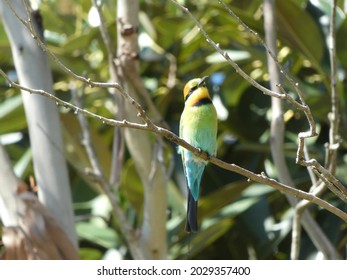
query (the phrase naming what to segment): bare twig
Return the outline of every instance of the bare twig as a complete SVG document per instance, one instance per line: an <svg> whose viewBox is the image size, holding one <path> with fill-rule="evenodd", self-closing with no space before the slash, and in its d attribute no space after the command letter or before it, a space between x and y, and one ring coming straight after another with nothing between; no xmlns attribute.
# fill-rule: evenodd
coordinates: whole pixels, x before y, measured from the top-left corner
<svg viewBox="0 0 347 280"><path fill-rule="evenodd" d="M285 159L283 144L284 140L284 131L285 127L283 117L282 100L271 96L272 119L271 120L271 150L275 165L277 166L279 178L281 182L294 186L294 184L288 169ZM277 57L276 34L276 27L274 9L274 0L263 0L264 18L264 25L266 37L266 44L269 52L267 58L268 68L270 79L270 86L272 90L276 90L278 85L280 84L280 78L277 60L273 59Z"/></svg>
<svg viewBox="0 0 347 280"><path fill-rule="evenodd" d="M253 79L242 70L235 61L231 59L227 52L222 50L219 46L219 44L214 42L207 33L204 29L200 23L187 8L175 0L171 0L174 4L184 11L194 22L203 36L205 37L207 42L218 52L222 55L229 64L234 68L236 72L256 88L258 89L266 95L267 95L279 98L284 99L286 98L286 94L279 93L268 89L265 87L261 85ZM302 106L299 102L297 105L298 107L302 107Z"/></svg>
<svg viewBox="0 0 347 280"><path fill-rule="evenodd" d="M249 76L240 68L236 62L231 59L227 53L221 49L217 43L213 41L204 29L201 24L187 8L175 0L171 0L174 4L184 11L194 22L197 26L202 34L210 45L225 58L225 59L235 70L240 75L252 85L263 92L264 94L281 99L285 99L289 102L296 108L304 113L309 124L309 131L305 132L300 132L298 135L298 145L296 162L302 166L309 167L318 171L317 175L333 181L331 185L334 192L339 194L338 197L345 201L347 194L347 190L334 176L334 175L322 166L315 160L305 160L304 153L304 149L305 139L317 135L315 122L309 106L305 103L298 83L294 83L295 90L299 97L300 102L297 101L287 93L281 84L277 85L280 91L278 92L268 89L262 86ZM246 26L233 12L229 9L239 22ZM257 33L248 28L255 36L260 37ZM277 61L277 60L273 53L270 51L270 55ZM281 74L285 74L284 70L280 70ZM287 76L286 76L289 81L294 82ZM261 38L260 40L264 45L266 45ZM265 49L268 49L267 45ZM219 0L222 4L223 2Z"/></svg>
<svg viewBox="0 0 347 280"><path fill-rule="evenodd" d="M99 183L102 189L107 196L112 206L113 213L116 218L117 216L117 221L124 237L126 239L133 257L136 259L143 259L142 253L139 249L135 232L128 223L125 215L122 209L119 205L115 196L112 190L112 188L105 176L93 146L89 130L89 126L84 114L77 114L78 119L81 127L82 133L82 143L87 153L93 172L94 177ZM74 103L80 108L82 107L82 102L78 95L77 91L74 87L71 91Z"/></svg>
<svg viewBox="0 0 347 280"><path fill-rule="evenodd" d="M130 128L147 131L157 134L178 145L179 145L205 160L210 162L222 168L239 174L253 181L266 184L278 190L312 202L331 212L346 222L347 222L347 214L334 206L310 193L295 189L289 186L267 177L265 173L257 174L234 164L227 163L196 148L192 146L172 132L164 128L157 126L152 123L148 124L141 124L130 122L125 120L121 121L106 118L96 114L92 113L87 110L71 104L62 100L47 92L42 90L33 89L22 86L10 80L3 70L0 69L0 73L9 83L11 87L26 91L35 94L41 95L51 99L59 105L62 105L71 109L76 113L80 113L86 116L99 120L108 125L113 126L125 127ZM102 86L105 86L105 83L101 83ZM110 83L111 87L114 83Z"/></svg>
<svg viewBox="0 0 347 280"><path fill-rule="evenodd" d="M284 136L285 126L283 118L282 100L271 96L272 119L271 117L271 151L272 157L277 168L279 181L294 187L295 185L287 166L285 159L283 144L284 144ZM279 64L277 60L277 47L276 43L277 39L275 9L275 0L263 0L264 28L265 32L266 42L265 44L262 39L259 39L264 46L266 46L267 52L267 61L270 80L270 86L272 90L275 90L280 83L280 78L278 66ZM292 236L297 238L291 240L300 240L301 219L296 223L292 230ZM292 242L291 255L295 252L299 252L299 248L300 242ZM290 196L286 195L288 200L293 207L295 207L297 200ZM229 13L233 13L229 8L228 9ZM243 22L239 20L239 22Z"/></svg>
<svg viewBox="0 0 347 280"><path fill-rule="evenodd" d="M258 33L252 29L239 18L222 0L218 0L218 1L229 14L244 28L256 38L265 49L267 53L275 63L277 68L279 68L280 72L289 82L292 86L293 88L297 88L298 87L298 83L293 80L288 74L279 62L277 58L277 52L274 51L268 43L264 42L264 40L260 37ZM305 101L300 91L298 94L301 103L305 105ZM264 13L264 18L266 15L266 13ZM277 84L280 84L279 80ZM274 91L275 91L273 87L272 89Z"/></svg>
<svg viewBox="0 0 347 280"><path fill-rule="evenodd" d="M268 54L276 64L279 69L281 74L288 80L291 85L295 90L299 98L300 103L296 101L289 95L286 92L280 83L276 84L283 95L283 99L286 99L293 105L298 109L304 112L308 121L310 128L308 132L299 133L298 137L300 139L298 147L297 158L302 158L304 147L304 139L307 138L312 137L317 135L315 123L310 109L307 105L304 99L298 83L293 80L287 73L282 66L278 61L277 57L269 47L259 35L259 34L250 28L221 0L218 0L229 13L249 32L254 35L257 39L263 46L266 50ZM302 163L301 162L297 160L298 163Z"/></svg>
<svg viewBox="0 0 347 280"><path fill-rule="evenodd" d="M299 213L295 207L292 224L292 236L291 245L290 258L293 260L297 260L299 257L300 250L301 232L302 227L301 226L301 221L302 213Z"/></svg>
<svg viewBox="0 0 347 280"><path fill-rule="evenodd" d="M324 181L329 189L338 197L347 204L347 190L343 184L330 172L325 168L315 159L309 159L311 160L307 160L303 161L303 165L309 167L307 168L312 168L313 172L323 181Z"/></svg>
<svg viewBox="0 0 347 280"><path fill-rule="evenodd" d="M77 74L63 64L50 50L44 43L40 38L36 32L31 19L30 14L28 15L28 19L27 21L20 17L16 11L13 8L8 0L5 0L14 14L22 23L28 30L32 35L33 38L39 45L52 59L64 72L71 76L75 79L80 81L86 84L90 87L113 88L119 92L123 97L131 103L138 113L138 117L142 118L145 123L151 124L152 122L147 116L141 105L130 96L119 83L110 83L94 82L89 78ZM23 0L26 6L28 6L28 0Z"/></svg>
<svg viewBox="0 0 347 280"><path fill-rule="evenodd" d="M120 176L121 168L123 161L125 151L124 142L124 136L123 132L120 127L114 127L114 134L112 152L112 162L110 178L110 184L115 185L115 189L119 187ZM103 15L101 11L101 1L91 0L98 13L100 20L100 24L99 28L105 45L107 50L108 58L108 63L110 71L111 80L119 82L120 80L118 76L117 68L115 64L116 53L116 49L113 44L111 38L105 25L105 21ZM118 104L118 109L115 118L119 120L124 119L125 115L124 108L124 97L117 94L114 94L115 103Z"/></svg>
<svg viewBox="0 0 347 280"><path fill-rule="evenodd" d="M139 228L139 243L145 257L151 259L163 259L167 258L167 246L166 223L167 219L166 210L167 208L165 170L166 166L160 163L160 157L164 145L155 146L149 135L125 128L124 133L127 146L139 175L144 189L143 209L142 216L142 222ZM141 104L147 108L147 113L155 123L162 120L154 105L151 97L144 86L140 71L139 48L138 42L139 26L139 0L117 0L117 56L116 63L117 67L122 74L121 81L129 94L135 99L142 100ZM125 106L126 118L130 120L136 120L137 118L131 105L126 101ZM154 134L157 141L162 142L160 134Z"/></svg>
<svg viewBox="0 0 347 280"><path fill-rule="evenodd" d="M105 21L103 17L103 14L101 10L102 6L102 1L92 0L92 3L95 8L96 8L100 21L100 32L102 36L104 44L105 44L107 51L108 55L112 57L116 57L116 49L115 49L110 36L105 25Z"/></svg>
<svg viewBox="0 0 347 280"><path fill-rule="evenodd" d="M87 116L98 119L104 123L113 126L125 127L148 131L158 134L175 143L191 151L198 156L202 157L203 159L208 160L224 169L238 173L254 181L265 183L264 180L270 185L280 190L301 198L311 201L332 212L344 220L347 220L347 214L311 194L306 193L292 188L267 177L262 175L258 175L235 165L226 163L214 157L211 157L197 149L178 137L173 133L161 127L154 125L140 105L132 98L125 91L118 83L107 83L95 82L82 76L77 75L65 66L43 45L44 50L57 60L58 64L76 79L84 82L92 87L97 87L114 88L120 92L138 111L138 115L144 122L144 124L135 123L124 120L120 121L106 118L90 112L87 110L66 102L47 92L42 90L26 88L10 80L6 74L0 68L0 74L8 81L10 86L33 93L45 96L55 101L57 105L61 105L71 109L76 113L81 113ZM177 1L171 0L177 5L183 9L190 15L207 38L220 53L225 54L210 38L199 23L187 9L176 2ZM243 72L247 80L251 79L257 88L265 91L268 95L281 98L286 98L286 94L274 92L263 87L249 77ZM307 107L293 100L298 108L304 109ZM230 61L239 69L238 65L229 58ZM26 22L17 17L27 26ZM34 34L35 39L40 42Z"/></svg>
<svg viewBox="0 0 347 280"><path fill-rule="evenodd" d="M210 162L220 167L230 171L235 172L244 176L252 180L257 182L266 184L278 190L312 202L328 210L329 211L333 211L337 210L338 216L342 219L346 221L345 218L347 218L347 214L339 209L336 208L329 203L317 197L312 194L301 191L288 186L268 177L264 173L256 174L250 171L236 165L232 164L226 163L214 157L210 157ZM195 150L187 149L195 153ZM208 160L208 157L201 157ZM199 155L199 153L196 154Z"/></svg>
<svg viewBox="0 0 347 280"><path fill-rule="evenodd" d="M126 120L118 121L119 120L109 119L101 116L91 112L87 110L62 100L54 95L46 91L39 89L32 89L27 87L21 86L21 85L10 80L9 78L1 68L0 70L0 75L4 77L8 82L10 87L16 88L27 92L44 96L49 98L55 102L56 104L72 110L76 114L81 113L87 116L98 119L104 123L113 126L126 127L135 128L141 130L147 130L150 125L130 122ZM120 86L116 83L105 83L92 82L95 86L106 87L113 88ZM145 114L144 110L142 114Z"/></svg>
<svg viewBox="0 0 347 280"><path fill-rule="evenodd" d="M299 133L299 142L297 154L297 163L306 166L310 163L305 162L303 155L304 139L310 137L317 136L315 123L310 109L302 97L303 96L299 87L298 83L293 81L288 75L286 75L284 70L280 69L281 74L284 74L287 79L294 87L298 96L299 96L300 102L296 101L294 98L287 94L282 85L278 84L279 92L272 90L268 89L261 85L244 72L238 65L236 62L231 59L227 52L222 50L219 46L219 44L213 41L204 29L201 24L187 8L175 0L171 0L174 4L184 11L194 22L199 29L201 33L206 39L206 40L215 50L221 54L230 65L234 68L236 72L246 80L253 86L267 95L281 99L285 99L289 102L296 108L304 113L306 117L309 124L309 131ZM259 36L258 34L248 27L246 28L257 37L267 50L269 49L264 42ZM230 13L232 15L244 26L247 26L229 9L227 7L223 2L219 0ZM277 59L270 49L269 53L273 59L277 62Z"/></svg>

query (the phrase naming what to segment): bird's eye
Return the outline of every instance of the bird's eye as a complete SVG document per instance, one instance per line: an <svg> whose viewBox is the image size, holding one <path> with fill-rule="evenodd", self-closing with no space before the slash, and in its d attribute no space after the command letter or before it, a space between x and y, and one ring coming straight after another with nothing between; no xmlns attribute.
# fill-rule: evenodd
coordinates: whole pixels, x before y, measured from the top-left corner
<svg viewBox="0 0 347 280"><path fill-rule="evenodd" d="M187 100L192 94L196 89L197 91L198 86L197 85L192 87L191 87L188 92L186 96L185 95L185 100Z"/></svg>

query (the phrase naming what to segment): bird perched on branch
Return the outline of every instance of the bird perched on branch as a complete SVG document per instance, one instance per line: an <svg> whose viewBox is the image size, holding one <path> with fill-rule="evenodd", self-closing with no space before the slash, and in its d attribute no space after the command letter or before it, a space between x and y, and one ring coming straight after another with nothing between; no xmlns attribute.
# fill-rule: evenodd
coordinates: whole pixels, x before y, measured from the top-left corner
<svg viewBox="0 0 347 280"><path fill-rule="evenodd" d="M207 77L197 78L191 80L185 85L183 95L184 93L185 106L180 119L180 137L193 146L210 155L216 155L217 123L217 114L206 86L206 81ZM196 232L198 228L197 223L197 210L199 195L199 190L201 179L207 162L181 146L178 150L182 157L183 167L188 187L187 216L186 224L185 228L187 232Z"/></svg>

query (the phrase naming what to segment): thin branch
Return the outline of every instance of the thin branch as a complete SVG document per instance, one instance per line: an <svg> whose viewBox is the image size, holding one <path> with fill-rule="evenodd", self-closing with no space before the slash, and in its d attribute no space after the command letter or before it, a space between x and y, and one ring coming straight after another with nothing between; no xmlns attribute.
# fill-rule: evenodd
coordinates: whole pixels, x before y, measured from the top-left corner
<svg viewBox="0 0 347 280"><path fill-rule="evenodd" d="M110 36L105 25L105 21L103 17L103 14L101 10L102 6L102 1L92 0L92 3L95 8L96 8L100 21L100 32L102 36L104 44L105 44L107 51L108 55L114 58L115 56L116 58L116 52Z"/></svg>
<svg viewBox="0 0 347 280"><path fill-rule="evenodd" d="M125 152L124 137L123 131L118 127L114 127L114 134L112 152L112 163L111 168L110 181L111 185L115 185L117 189L119 186L121 167L123 163L124 155ZM116 53L116 49L113 44L111 38L105 25L105 21L101 10L102 6L101 7L102 2L100 1L92 0L92 2L97 11L98 15L100 19L100 24L99 28L105 45L107 50L108 58L108 63L110 71L111 80L114 81L120 82L119 75L115 63ZM124 109L124 97L114 94L115 103L118 104L118 109L115 118L119 120L124 118L125 114Z"/></svg>
<svg viewBox="0 0 347 280"><path fill-rule="evenodd" d="M51 99L59 105L62 105L71 109L76 113L80 113L84 115L98 120L111 126L125 127L147 131L163 137L172 142L190 151L197 156L218 166L226 170L237 173L251 180L268 185L278 190L312 202L331 212L346 222L347 222L347 214L329 203L319 198L312 194L299 190L293 188L287 185L280 183L272 178L268 178L265 173L257 174L234 164L227 163L213 156L209 155L205 152L192 146L172 132L164 128L154 125L153 123L149 124L141 124L130 122L125 120L121 121L106 118L96 114L92 113L87 110L64 101L45 91L41 90L27 88L11 81L1 68L0 73L9 83L11 87L26 91L35 94L41 95ZM106 83L99 83L104 87ZM111 87L114 83L110 83Z"/></svg>
<svg viewBox="0 0 347 280"><path fill-rule="evenodd" d="M284 70L273 53L268 47L262 38L255 31L250 28L231 10L225 5L223 1L218 0L229 13L247 30L255 36L264 47L276 63L280 69L281 74L283 74L290 83L296 90L300 100L300 102L297 101L285 92L283 88L279 85L281 91L280 93L269 89L261 85L244 72L238 65L237 63L230 58L227 52L223 50L219 47L219 43L214 42L211 38L207 33L200 23L189 10L189 9L179 3L175 0L171 0L174 4L184 11L194 22L199 29L202 35L205 37L207 42L218 52L222 55L225 59L235 70L239 75L247 81L253 86L265 94L274 97L282 99L286 99L295 106L294 107L305 112L306 113L311 114L309 107L306 105L299 87L299 84L289 77L289 76ZM312 136L316 136L315 127L316 126L312 125L311 134Z"/></svg>
<svg viewBox="0 0 347 280"><path fill-rule="evenodd" d="M281 65L277 60L276 30L275 9L275 0L263 0L264 26L266 40L266 45L256 33L257 38L264 46L267 50L267 57L269 72L271 89L273 90L280 84L279 69L281 69L283 76L290 82L293 87L297 87L298 94L302 103L305 103L299 88L295 85L293 80L284 72ZM316 241L315 243L318 249L322 251L324 255L330 258L338 254L331 242L325 242L328 240L322 231L314 230L313 226L319 227L308 212L304 215L304 208L298 209L297 204L297 200L286 194L287 199L295 210L293 218L291 254L291 259L297 259L300 251L301 229L301 224L303 225L311 239ZM278 175L281 182L294 187L294 183L288 169L283 151L284 127L285 126L283 118L282 100L272 97L271 96L272 108L271 133L271 149L274 162L278 170ZM309 168L307 169L313 180L313 184L316 185L315 182L314 172ZM305 159L309 159L309 157L306 145L304 145L304 151ZM309 110L306 115L309 117L312 116ZM313 118L310 123L314 124ZM280 89L284 93L284 89ZM311 128L311 131L316 130Z"/></svg>
<svg viewBox="0 0 347 280"><path fill-rule="evenodd" d="M308 168L312 168L313 172L323 181L324 181L329 189L338 197L347 204L347 190L343 184L330 172L325 168L315 159L311 159L304 162L304 166L307 166Z"/></svg>
<svg viewBox="0 0 347 280"><path fill-rule="evenodd" d="M222 50L219 46L219 44L214 42L207 33L204 29L200 23L187 8L175 0L171 0L174 4L184 11L194 22L203 36L205 37L207 42L218 52L222 55L229 64L234 68L236 72L256 88L258 89L266 95L267 95L283 99L287 98L285 94L280 93L270 90L265 87L261 85L253 79L242 70L235 61L231 59L227 52ZM301 107L301 104L297 104L297 106Z"/></svg>
<svg viewBox="0 0 347 280"><path fill-rule="evenodd" d="M304 153L304 149L305 139L317 135L315 122L309 106L307 105L302 97L303 96L299 87L298 83L294 83L295 89L300 99L301 103L297 101L286 92L280 83L277 85L280 91L280 93L268 89L262 86L249 76L239 67L237 63L230 58L226 51L223 51L218 44L213 41L204 29L201 24L187 8L175 0L171 0L174 4L184 11L194 22L199 29L201 33L212 47L223 56L228 63L247 81L256 88L260 90L265 94L274 97L288 100L293 106L302 111L303 111L306 116L310 129L306 132L300 132L298 135L298 145L296 162L301 165L306 167L310 167L318 170L318 174L320 174L329 180L333 181L332 185L335 193L338 193L338 197L345 201L347 194L346 188L326 169L315 160L305 160ZM230 9L227 10L238 19L237 20L241 23L246 26ZM258 38L258 34L249 28L247 29ZM269 54L274 58L278 65L279 65L276 58L272 52ZM264 45L266 45L261 38L260 40ZM288 76L287 79L292 82L292 81ZM220 4L224 2L219 0ZM283 70L279 71L284 74ZM265 49L268 49L267 45Z"/></svg>
<svg viewBox="0 0 347 280"><path fill-rule="evenodd" d="M289 185L294 186L294 183L289 172L288 167L285 161L284 148L283 149L285 124L283 118L282 100L271 96L272 119L271 117L271 152L274 162L277 167L280 181ZM276 36L276 24L274 10L275 0L263 0L264 20L264 26L266 38L266 45L268 50L267 57L268 70L270 78L270 86L272 90L275 90L280 83L280 78L277 60L275 60L277 55Z"/></svg>
<svg viewBox="0 0 347 280"><path fill-rule="evenodd" d="M268 178L264 173L260 174L256 174L250 171L236 165L232 164L226 163L214 157L210 157L210 162L222 168L242 175L249 179L257 182L266 184L278 190L292 195L298 198L301 198L312 202L320 206L333 213L345 221L347 217L347 214L339 209L335 208L334 206L327 202L319 198L312 194L299 190L293 188L284 184L280 183L272 178ZM191 148L190 151L194 152ZM207 158L203 158L207 160Z"/></svg>
<svg viewBox="0 0 347 280"><path fill-rule="evenodd" d="M270 56L277 65L280 70L280 72L289 82L295 90L299 98L300 102L296 101L293 97L286 92L280 83L276 84L281 94L277 93L273 95L274 90L270 91L264 91L262 87L257 85L257 83L249 77L242 71L241 71L237 64L230 59L227 55L227 53L222 50L217 43L213 42L203 28L199 21L192 15L188 9L174 0L170 0L188 14L198 27L200 31L205 37L208 43L219 52L236 71L252 85L261 90L266 94L279 99L285 99L296 108L304 113L309 124L309 131L299 133L298 137L299 139L296 163L306 166L312 165L310 166L313 168L317 167L310 164L314 163L304 156L305 138L312 137L317 135L315 122L309 106L305 102L303 95L299 87L299 84L289 77L290 76L286 73L274 54L269 48L258 34L258 33L249 28L247 25L220 0L218 0L231 15L247 30L254 35L265 48ZM307 223L310 226L314 226L318 229L315 231L310 231L313 235L312 237L316 242L318 246L322 245L322 248L328 248L329 242L323 241L324 245L317 243L317 236L313 236L320 231L321 242L324 238L324 234L316 225L312 225L312 221ZM324 169L320 169L321 172L328 173ZM309 215L305 215L305 219L310 217Z"/></svg>
<svg viewBox="0 0 347 280"><path fill-rule="evenodd" d="M148 125L152 125L152 122L147 116L141 105L130 96L123 88L120 84L116 83L111 83L93 82L91 79L77 74L63 64L50 50L44 43L40 38L36 32L34 27L32 24L31 16L32 15L28 14L28 19L27 21L20 17L16 11L13 8L9 0L5 0L13 13L28 30L32 35L33 38L39 45L52 59L64 72L71 76L75 79L80 81L86 84L90 87L113 88L117 90L120 94L134 106L138 113L138 117L142 118L144 122L148 124ZM28 6L28 0L23 0L26 6Z"/></svg>
<svg viewBox="0 0 347 280"><path fill-rule="evenodd" d="M341 183L327 170L320 165L314 160L305 161L303 156L304 142L305 138L314 136L316 135L313 117L308 106L304 103L302 104L298 102L285 92L282 86L278 85L281 93L270 90L262 86L250 77L230 58L228 54L221 49L218 44L213 41L202 27L198 20L193 16L187 8L180 4L175 0L170 0L179 7L191 17L202 33L210 44L231 64L238 73L255 87L263 92L264 94L282 99L286 99L296 107L304 112L310 125L310 131L299 133L299 142L297 154L297 162L304 166L310 166L314 168L319 167L319 173L325 177L334 181L334 186L337 182L337 189L343 193L339 197L346 198L347 191ZM43 50L47 52L58 65L60 67L68 74L92 87L101 87L114 88L124 96L135 108L138 112L138 116L142 118L146 125L142 125L140 124L128 122L126 120L120 121L112 120L98 116L100 120L110 125L120 127L125 126L145 130L147 125L149 127L153 130L154 124L148 117L140 104L127 94L125 90L117 83L104 83L91 81L91 79L78 75L68 68L49 50L36 33L29 15L29 19L27 22L21 18L12 7L8 0L6 0L11 10L16 16L31 33L33 37L38 43ZM83 113L95 117L97 115L76 107L68 103L51 96L59 104L74 109L77 113L79 109ZM302 95L296 82L295 85L299 96L303 103ZM35 90L37 94L44 95L42 90ZM25 4L28 5L27 0L23 0ZM252 32L260 38L255 31ZM11 86L15 83L9 81ZM47 91L45 95L50 95ZM240 23L242 22L238 17ZM2 70L2 76L4 73Z"/></svg>
<svg viewBox="0 0 347 280"><path fill-rule="evenodd" d="M277 58L276 52L266 43L264 41L259 35L257 32L252 29L239 18L222 0L218 0L218 1L229 14L244 28L256 38L259 42L265 49L267 53L272 59L275 63L279 69L281 74L287 79L292 86L294 88L298 88L298 83L293 80L288 74L279 62ZM305 101L300 91L298 94L301 103L305 105ZM264 15L265 17L265 12Z"/></svg>
<svg viewBox="0 0 347 280"><path fill-rule="evenodd" d="M76 79L81 81L92 87L100 87L115 88L134 106L138 113L138 117L144 121L144 124L129 122L125 120L121 121L106 118L92 113L87 110L63 101L51 94L42 90L30 89L22 86L11 81L0 68L0 74L8 81L10 86L32 93L41 95L49 98L55 101L57 105L61 105L71 109L76 113L82 113L83 115L98 119L111 126L126 127L148 131L164 137L170 141L179 145L189 150L198 156L213 163L224 169L243 175L251 180L269 185L279 190L312 202L335 214L347 223L347 214L328 203L312 194L297 190L267 177L264 173L260 174L256 174L234 164L229 164L209 155L190 145L170 131L155 125L147 116L145 112L139 104L127 94L125 90L117 83L104 83L94 82L87 78L77 75L73 71L62 64L59 60L40 40L36 34L34 29L30 29L30 20L27 22L23 20L13 11L17 16L33 35L33 37L38 43L64 71ZM197 20L192 15L188 9L178 4L175 0L171 0L177 5L182 7L193 19L207 40L217 51L221 53L230 64L247 80L254 86L266 94L277 98L286 99L290 102L297 108L304 111L305 113L310 112L309 107L305 104L301 104L292 98L281 89L281 93L269 90L263 87L241 70L237 64L224 52L220 49L218 44L214 43L203 29ZM309 137L315 134L314 122L311 124L312 119L308 116L311 129L307 132L299 134L302 137ZM9 5L9 1L6 0Z"/></svg>
<svg viewBox="0 0 347 280"><path fill-rule="evenodd" d="M329 171L333 174L335 174L336 168L336 163L337 149L339 148L340 138L338 130L339 126L339 99L337 91L337 74L336 51L336 16L337 0L333 0L331 19L329 33L329 54L331 70L331 111L328 116L330 123L329 139L328 154L328 165Z"/></svg>
<svg viewBox="0 0 347 280"><path fill-rule="evenodd" d="M271 125L271 141L270 141L272 157L278 171L278 176L280 181L294 187L295 185L288 168L285 158L283 145L284 143L284 136L285 126L283 116L282 100L271 96L271 106L272 110ZM278 66L279 64L277 60L277 47L276 43L277 41L275 9L275 0L263 0L264 27L266 40L266 44L260 39L262 44L267 48L267 58L268 70L270 78L270 86L273 91L280 83L280 78ZM299 242L301 235L300 233L301 229L301 219L295 219L294 215L294 222L292 230L292 236L291 256L297 255L300 249L300 242ZM297 200L287 195L286 196L291 205L295 208ZM233 12L229 9L230 12Z"/></svg>
<svg viewBox="0 0 347 280"><path fill-rule="evenodd" d="M81 127L82 133L82 143L85 148L87 154L91 165L94 177L99 183L102 189L108 198L112 206L113 213L117 220L120 229L129 246L131 252L135 260L136 259L143 259L141 251L138 246L137 241L136 235L134 231L128 223L125 215L122 209L119 205L113 191L111 186L105 176L93 146L89 130L89 126L84 114L77 114L78 119ZM73 89L71 91L73 100L77 107L82 108L82 103L81 98L78 97L77 89Z"/></svg>
<svg viewBox="0 0 347 280"><path fill-rule="evenodd" d="M327 150L326 169L315 160L307 160L300 159L299 150L301 149L298 149L297 161L305 166L313 168L313 170L317 175L335 195L339 197L343 201L347 203L347 189L335 178L337 149L339 148L340 138L338 130L339 124L339 100L337 92L337 76L336 53L336 15L337 1L334 0L333 3L330 27L329 32L329 53L331 68L331 111L328 116L330 122L329 141L329 145L327 145ZM323 184L318 191L323 192L325 185ZM307 207L307 203L303 202L299 207ZM304 147L303 145L299 147Z"/></svg>
<svg viewBox="0 0 347 280"><path fill-rule="evenodd" d="M215 50L221 54L230 65L234 68L236 72L246 80L253 86L267 95L281 99L285 99L289 102L296 108L304 112L308 121L310 128L308 132L302 132L298 134L299 139L297 163L301 164L305 164L303 154L303 146L305 138L312 137L317 135L316 130L315 122L310 109L305 103L298 83L293 81L288 75L287 76L282 68L280 71L290 82L294 87L300 100L300 102L297 101L288 94L280 84L278 85L280 92L277 92L266 88L261 85L244 72L238 65L237 63L230 58L227 52L222 50L219 46L219 44L213 41L204 29L200 23L189 10L189 9L179 3L175 0L171 0L174 4L184 11L194 22L199 29L201 33L206 39L206 40ZM259 36L259 35L248 27L246 28L257 37L267 50L269 49L264 42ZM219 2L224 4L227 9L242 25L247 26L229 9L227 7L223 2L219 0ZM273 53L270 51L270 55L277 63L281 67Z"/></svg>
<svg viewBox="0 0 347 280"><path fill-rule="evenodd" d="M150 125L146 124L142 124L131 122L124 120L120 121L112 119L106 118L91 112L85 109L72 104L68 102L64 101L52 94L40 89L32 89L21 85L10 80L9 78L1 68L0 71L0 75L4 77L7 81L9 83L9 87L11 87L34 94L36 94L47 97L54 101L56 104L72 110L76 114L81 113L85 115L99 120L106 124L111 126L126 127L135 128L141 130L149 130ZM104 83L92 82L95 86L100 85L100 87L107 87L111 88L118 87L118 84L114 83Z"/></svg>
<svg viewBox="0 0 347 280"><path fill-rule="evenodd" d="M122 69L122 73L128 84L132 86L134 90L144 102L144 103L149 110L151 115L154 122L162 122L162 118L150 95L145 87L141 78L138 74L138 64L139 52L136 36L135 41L129 39L131 38L130 34L138 34L138 26L132 26L127 23L123 22L123 18L118 18L118 27L120 34L125 34L129 33L127 36L121 35L120 39L128 38L126 39L127 45L129 42L131 46L134 41L137 44L128 49L118 45L120 52L115 60L116 64ZM127 62L131 61L131 63Z"/></svg>
<svg viewBox="0 0 347 280"><path fill-rule="evenodd" d="M301 222L302 212L299 213L299 212L296 207L295 209L292 223L292 234L291 247L290 256L291 260L298 260L300 251L301 231L302 227L301 226Z"/></svg>
<svg viewBox="0 0 347 280"><path fill-rule="evenodd" d="M144 190L142 218L138 228L140 233L138 242L145 258L152 259L163 259L167 258L167 246L166 223L167 217L166 213L167 205L166 194L165 165L160 163L160 156L164 145L156 146L149 135L134 130L124 129L124 135L128 150L134 160L135 167L141 180ZM140 5L139 0L117 0L117 57L116 64L121 74L121 82L129 93L146 107L147 114L155 122L162 120L149 94L144 86L140 71L139 48L138 42L139 24L139 9ZM126 118L133 121L136 120L136 114L129 103L125 103L125 110ZM158 141L163 141L159 134L153 134ZM158 147L157 154L153 157L155 151L155 147Z"/></svg>
<svg viewBox="0 0 347 280"><path fill-rule="evenodd" d="M318 187L319 183L317 179L317 178L312 170L313 169L307 169L309 176L311 180L312 184L310 191L311 193L313 190L313 189ZM306 143L304 146L304 151L303 149L305 160L308 160L310 157L308 149Z"/></svg>
<svg viewBox="0 0 347 280"><path fill-rule="evenodd" d="M96 114L92 113L85 109L83 109L62 100L49 93L42 90L29 89L22 86L11 81L1 69L0 73L8 81L10 86L33 93L42 95L53 99L58 105L62 105L73 110L76 113L81 113L87 116L99 119L101 121L111 126L126 127L143 130L150 131L163 136L169 140L191 151L197 155L207 160L210 158L211 162L213 162L214 157L208 157L208 155L191 146L186 142L179 138L173 133L163 128L154 125L140 105L134 99L130 97L118 83L106 83L94 82L82 76L80 76L74 73L60 62L58 58L48 49L46 47L34 33L33 36L41 46L53 59L60 66L69 74L92 87L100 87L115 88L135 107L138 112L138 116L144 120L144 124L130 122L125 120L121 121L105 118ZM279 93L271 91L260 85L241 70L235 62L230 59L228 55L221 50L218 45L211 40L200 24L189 11L188 9L180 5L176 1L172 0L175 4L184 9L193 19L207 39L220 53L225 55L232 64L244 74L246 79L251 81L258 89L262 90L269 95L281 98L287 98L288 94ZM285 186L289 188L289 193L310 201L313 201L319 205L332 211L335 211L323 201L315 197L310 194L304 193L303 198L299 190L292 189L291 187ZM243 173L244 169L233 168L237 165L229 165L220 161L214 162L214 163L225 169L236 172L245 176L248 177L247 172ZM340 210L335 208L337 210L336 214L343 219L345 219L344 215L345 213ZM294 100L293 101L297 108L307 109L306 107ZM276 185L283 191L287 189L281 189L282 186L277 185L274 180L270 179L269 186ZM17 16L22 22L31 32L36 32L28 27L27 23L17 15ZM248 171L256 177L250 179L260 182L259 181L258 175ZM306 136L311 134L306 132Z"/></svg>

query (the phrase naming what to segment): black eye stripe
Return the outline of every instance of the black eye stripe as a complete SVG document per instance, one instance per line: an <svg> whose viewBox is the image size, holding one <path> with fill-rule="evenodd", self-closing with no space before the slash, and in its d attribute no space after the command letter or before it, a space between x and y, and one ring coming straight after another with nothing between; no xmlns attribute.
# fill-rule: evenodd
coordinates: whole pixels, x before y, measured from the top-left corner
<svg viewBox="0 0 347 280"><path fill-rule="evenodd" d="M188 91L191 92L195 91L198 87L199 86L195 86L193 87Z"/></svg>
<svg viewBox="0 0 347 280"><path fill-rule="evenodd" d="M186 96L185 101L189 98L192 93L200 87L206 87L206 83L202 83L204 84L199 84L195 86L191 87L187 95Z"/></svg>

